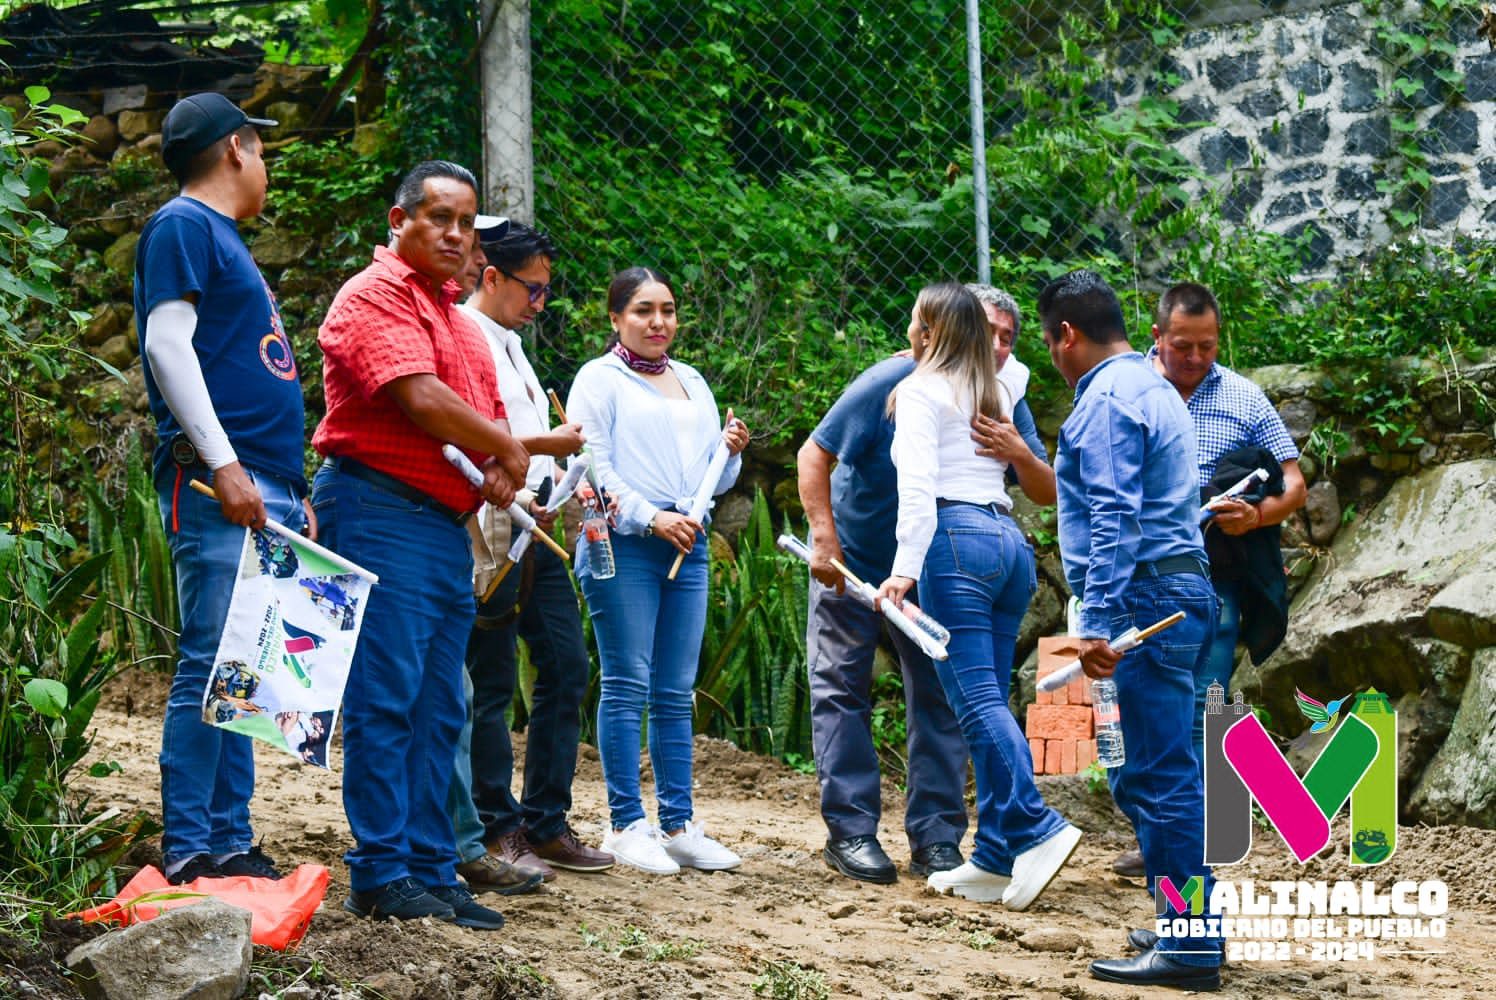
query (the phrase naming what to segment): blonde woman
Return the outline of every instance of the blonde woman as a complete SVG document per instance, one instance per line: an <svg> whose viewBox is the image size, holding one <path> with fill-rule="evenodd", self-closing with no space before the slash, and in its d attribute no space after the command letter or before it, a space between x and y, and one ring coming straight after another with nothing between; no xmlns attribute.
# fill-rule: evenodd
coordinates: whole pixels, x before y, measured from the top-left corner
<svg viewBox="0 0 1496 1000"><path fill-rule="evenodd" d="M1077 845L1081 833L1045 804L1034 785L1029 747L1007 705L1018 626L1036 586L1033 552L1010 515L1012 504L1003 483L1007 463L978 455L971 438L975 418L1010 419L1012 405L997 380L990 333L982 305L967 288L951 282L922 289L913 309L908 333L917 368L890 393L889 407L896 425L891 450L898 477L897 549L891 573L880 589L880 596L900 604L917 580L922 607L950 630L949 659L934 666L968 743L976 774L978 822L972 858L953 870L931 873L927 884L940 892L1025 910L1053 878Z"/></svg>

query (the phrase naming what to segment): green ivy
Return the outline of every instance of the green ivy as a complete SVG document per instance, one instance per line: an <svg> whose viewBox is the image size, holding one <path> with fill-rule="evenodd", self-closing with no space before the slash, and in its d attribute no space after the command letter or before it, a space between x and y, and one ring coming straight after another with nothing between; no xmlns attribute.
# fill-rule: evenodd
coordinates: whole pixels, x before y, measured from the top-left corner
<svg viewBox="0 0 1496 1000"><path fill-rule="evenodd" d="M467 0L415 0L411 2L390 2L379 6L386 40L379 59L387 68L388 95L386 113L396 135L402 156L410 165L425 159L450 159L476 170L480 162L479 128L481 101L477 58L477 4Z"/></svg>

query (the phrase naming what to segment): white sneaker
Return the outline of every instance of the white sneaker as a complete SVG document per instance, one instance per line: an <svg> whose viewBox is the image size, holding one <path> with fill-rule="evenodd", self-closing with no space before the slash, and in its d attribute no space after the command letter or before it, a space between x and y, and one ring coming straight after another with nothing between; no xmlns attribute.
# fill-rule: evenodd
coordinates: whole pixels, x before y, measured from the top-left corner
<svg viewBox="0 0 1496 1000"><path fill-rule="evenodd" d="M1021 911L1027 909L1050 883L1074 851L1081 837L1081 830L1067 823L1059 832L1043 842L1021 853L1015 858L1012 879L1002 898L1004 904L1009 910Z"/></svg>
<svg viewBox="0 0 1496 1000"><path fill-rule="evenodd" d="M953 869L934 872L927 878L927 887L942 895L951 895L986 903L1000 901L1010 883L1010 877L987 871L968 861Z"/></svg>
<svg viewBox="0 0 1496 1000"><path fill-rule="evenodd" d="M682 832L672 837L660 834L665 853L680 866L710 871L730 870L741 866L741 857L705 834L704 828L687 820Z"/></svg>
<svg viewBox="0 0 1496 1000"><path fill-rule="evenodd" d="M680 865L667 854L656 829L642 818L633 822L620 832L610 827L603 839L603 850L612 854L617 861L651 874L668 875L679 873Z"/></svg>

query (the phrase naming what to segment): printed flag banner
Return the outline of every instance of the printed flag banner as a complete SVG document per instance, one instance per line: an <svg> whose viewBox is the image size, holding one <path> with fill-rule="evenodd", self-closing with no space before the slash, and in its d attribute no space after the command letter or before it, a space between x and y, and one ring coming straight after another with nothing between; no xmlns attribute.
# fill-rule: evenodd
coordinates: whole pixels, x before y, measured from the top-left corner
<svg viewBox="0 0 1496 1000"><path fill-rule="evenodd" d="M203 701L204 722L268 742L308 763L328 768L328 745L341 701L370 588L377 578L324 548L289 531L246 530L239 568L225 625Z"/></svg>

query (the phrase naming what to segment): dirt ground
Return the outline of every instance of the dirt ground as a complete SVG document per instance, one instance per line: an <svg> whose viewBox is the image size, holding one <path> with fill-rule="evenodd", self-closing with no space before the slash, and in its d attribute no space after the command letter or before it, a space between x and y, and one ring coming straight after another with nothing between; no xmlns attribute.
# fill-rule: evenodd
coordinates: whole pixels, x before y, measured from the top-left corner
<svg viewBox="0 0 1496 1000"><path fill-rule="evenodd" d="M350 842L340 805L339 775L300 765L288 756L262 747L253 816L267 852L284 863L321 863L332 871L330 892L300 949L299 967L312 969L297 997L492 998L528 996L607 998L726 997L827 995L791 981L792 964L823 976L831 997L1130 998L1144 992L1090 979L1087 961L1121 954L1125 928L1146 925L1152 910L1141 884L1116 877L1108 863L1131 839L1107 795L1091 793L1082 779L1043 779L1040 790L1087 834L1076 855L1038 902L1026 913L927 894L922 880L906 876L886 888L855 883L829 871L819 855L825 839L813 777L705 738L696 745L696 813L709 831L745 858L739 872L655 877L624 868L589 876L567 873L533 895L483 900L505 911L509 926L497 933L468 931L440 923L374 924L342 912L348 879L340 856ZM1496 854L1496 832L1464 828L1401 829L1396 856L1369 875L1385 888L1398 878L1443 879L1450 889L1446 940L1382 945L1374 961L1236 962L1225 972L1224 997L1414 996L1496 998L1496 889L1487 860ZM160 683L140 675L116 684L97 713L94 758L119 762L120 774L80 782L96 802L157 813ZM1216 872L1221 879L1331 879L1351 877L1343 856L1298 867L1271 832L1260 832L1250 862ZM605 793L595 750L585 746L575 784L574 825L596 844L605 820ZM880 839L903 870L908 860L899 790L886 785ZM1396 948L1442 951L1438 954L1386 954ZM273 996L290 980L266 980Z"/></svg>

